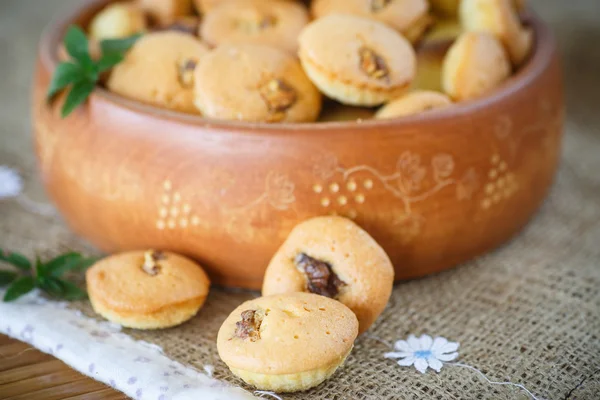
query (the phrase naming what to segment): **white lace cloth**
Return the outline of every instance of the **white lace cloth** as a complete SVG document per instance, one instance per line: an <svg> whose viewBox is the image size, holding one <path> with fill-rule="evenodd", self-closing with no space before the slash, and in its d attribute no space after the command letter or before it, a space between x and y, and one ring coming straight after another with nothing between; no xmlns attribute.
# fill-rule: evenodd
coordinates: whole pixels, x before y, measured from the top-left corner
<svg viewBox="0 0 600 400"><path fill-rule="evenodd" d="M210 377L206 374L185 366L166 357L158 346L134 340L120 331L120 327L112 324L98 322L65 307L65 303L47 302L35 292L12 303L0 303L0 332L14 338L28 343L35 347L60 359L78 371L110 386L135 399L146 400L232 400L255 399L253 395L243 389L234 387ZM0 299L4 292L0 289Z"/></svg>

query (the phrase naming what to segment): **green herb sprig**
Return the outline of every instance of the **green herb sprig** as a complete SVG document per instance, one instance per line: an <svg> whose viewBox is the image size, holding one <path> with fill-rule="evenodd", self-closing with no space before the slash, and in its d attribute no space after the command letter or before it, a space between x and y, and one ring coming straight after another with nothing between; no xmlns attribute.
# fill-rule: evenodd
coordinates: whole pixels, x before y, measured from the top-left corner
<svg viewBox="0 0 600 400"><path fill-rule="evenodd" d="M72 61L60 63L56 68L47 92L47 98L50 102L59 92L69 87L71 87L61 111L62 118L68 117L79 105L83 104L93 91L102 74L123 61L125 54L142 35L136 35L122 39L113 39L101 41L100 45L102 56L97 60L93 60L90 54L88 39L83 31L78 26L69 26L64 39L64 45Z"/></svg>
<svg viewBox="0 0 600 400"><path fill-rule="evenodd" d="M93 264L97 259L93 258L87 258L78 253L72 252L60 255L43 264L38 256L33 264L26 257L18 253L0 250L0 261L13 266L15 270L0 270L0 287L9 285L3 299L4 302L11 302L37 288L42 290L52 297L69 301L81 299L87 296L86 292L70 281L62 278L68 272L83 271Z"/></svg>

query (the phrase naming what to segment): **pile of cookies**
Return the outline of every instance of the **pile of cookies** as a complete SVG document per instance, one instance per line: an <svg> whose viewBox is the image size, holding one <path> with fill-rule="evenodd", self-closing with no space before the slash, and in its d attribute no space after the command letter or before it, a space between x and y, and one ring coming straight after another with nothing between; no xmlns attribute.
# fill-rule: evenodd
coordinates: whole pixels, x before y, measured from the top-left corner
<svg viewBox="0 0 600 400"><path fill-rule="evenodd" d="M234 374L258 389L280 392L303 391L318 385L330 377L347 358L358 335L366 331L383 311L391 294L394 277L393 267L388 256L372 237L350 220L333 216L315 218L304 222L294 228L285 242L271 260L265 275L261 297L245 302L235 309L223 323L217 336L217 347L220 356ZM200 266L186 258L169 252L147 251L113 255L98 262L88 270L86 278L90 300L96 312L109 320L130 328L155 329L175 326L193 317L203 305L209 290L209 280Z"/></svg>
<svg viewBox="0 0 600 400"><path fill-rule="evenodd" d="M138 33L145 33L129 52L123 62L114 68L106 84L109 90L128 98L156 106L215 119L261 122L309 122L326 119L327 108L341 104L348 110L381 107L370 113L376 118L395 118L450 106L454 102L476 99L489 93L502 84L527 58L533 46L533 32L520 21L521 0L248 0L135 0L109 4L94 17L88 27L90 38L97 41L109 38L123 38ZM459 35L440 61L439 74L433 78L440 82L440 90L428 90L419 83L419 54L424 51L439 26L453 19ZM351 112L347 115L364 115L364 111Z"/></svg>

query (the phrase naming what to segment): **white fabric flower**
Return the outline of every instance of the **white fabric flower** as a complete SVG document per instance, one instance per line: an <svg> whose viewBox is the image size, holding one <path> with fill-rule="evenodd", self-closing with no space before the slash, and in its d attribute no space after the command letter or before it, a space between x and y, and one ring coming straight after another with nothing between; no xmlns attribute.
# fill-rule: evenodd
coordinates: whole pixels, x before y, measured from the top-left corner
<svg viewBox="0 0 600 400"><path fill-rule="evenodd" d="M21 192L23 187L22 179L16 171L6 166L0 166L0 199L14 197L18 196Z"/></svg>
<svg viewBox="0 0 600 400"><path fill-rule="evenodd" d="M389 352L384 354L384 358L389 358L398 359L398 365L403 366L410 366L414 365L419 372L425 373L428 367L439 373L444 362L451 361L458 357L458 351L459 343L449 341L442 337L437 337L433 339L428 335L422 335L420 338L410 335L407 340L400 340L395 343L394 347L397 352Z"/></svg>

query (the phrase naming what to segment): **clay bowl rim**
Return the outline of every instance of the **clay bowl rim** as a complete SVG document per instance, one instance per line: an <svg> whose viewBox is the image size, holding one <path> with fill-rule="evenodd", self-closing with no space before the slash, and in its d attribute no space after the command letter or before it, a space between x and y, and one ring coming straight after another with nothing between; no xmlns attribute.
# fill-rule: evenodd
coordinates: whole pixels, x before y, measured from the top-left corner
<svg viewBox="0 0 600 400"><path fill-rule="evenodd" d="M401 135L406 132L421 124L453 120L489 107L528 88L543 72L551 62L556 46L551 30L535 13L528 11L525 16L526 24L533 29L535 39L532 53L524 65L502 85L493 92L484 97L454 104L450 107L416 115L391 119L367 119L358 121L335 121L300 123L272 123L217 120L170 110L146 104L117 95L98 85L94 91L94 95L116 107L125 109L147 117L173 121L200 128L256 135L265 134L273 135L317 131L321 134L328 133L344 133L348 130L370 131L379 128L394 128L393 134ZM87 13L100 9L112 0L90 0L68 12L59 15L44 29L40 43L40 61L48 71L53 73L59 62L57 50L61 39L67 27Z"/></svg>

